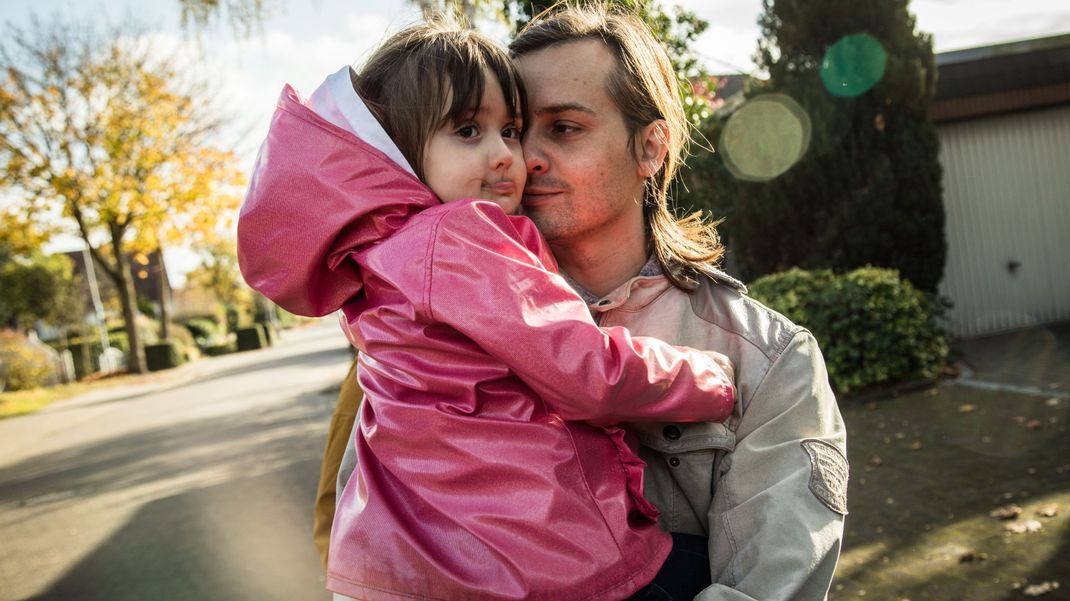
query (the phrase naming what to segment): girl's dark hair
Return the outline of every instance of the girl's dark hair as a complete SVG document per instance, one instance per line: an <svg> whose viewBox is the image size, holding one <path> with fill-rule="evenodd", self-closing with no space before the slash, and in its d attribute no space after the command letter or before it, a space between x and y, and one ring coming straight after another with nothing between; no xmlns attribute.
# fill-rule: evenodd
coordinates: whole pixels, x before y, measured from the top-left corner
<svg viewBox="0 0 1070 601"><path fill-rule="evenodd" d="M407 28L393 35L374 51L360 71L352 75L354 88L408 161L418 177L423 178L423 154L427 140L443 125L468 119L479 110L486 82L485 71L492 74L501 88L509 112L518 119L524 115L526 98L521 78L506 51L492 40L473 30L463 29L441 19Z"/></svg>

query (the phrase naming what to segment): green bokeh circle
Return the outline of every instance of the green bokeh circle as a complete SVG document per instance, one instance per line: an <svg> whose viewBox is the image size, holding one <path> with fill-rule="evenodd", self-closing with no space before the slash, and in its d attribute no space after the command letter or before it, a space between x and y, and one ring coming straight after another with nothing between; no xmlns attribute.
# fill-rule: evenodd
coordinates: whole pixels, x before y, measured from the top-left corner
<svg viewBox="0 0 1070 601"><path fill-rule="evenodd" d="M856 97L868 91L883 78L887 63L887 54L880 42L870 35L862 33L845 36L828 48L823 59L820 70L821 79L828 93L840 97Z"/></svg>

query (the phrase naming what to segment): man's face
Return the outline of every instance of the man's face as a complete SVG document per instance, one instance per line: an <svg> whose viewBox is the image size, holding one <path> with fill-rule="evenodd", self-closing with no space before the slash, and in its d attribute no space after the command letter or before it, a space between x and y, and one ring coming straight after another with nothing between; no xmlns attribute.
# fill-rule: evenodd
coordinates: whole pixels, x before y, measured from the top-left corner
<svg viewBox="0 0 1070 601"><path fill-rule="evenodd" d="M616 58L601 41L583 40L555 45L520 57L517 64L527 88L531 121L526 128L523 145L528 174L523 200L524 213L534 221L549 242L561 244L571 240L635 229L637 223L641 233L643 184L622 114L608 93L607 78L616 67Z"/></svg>

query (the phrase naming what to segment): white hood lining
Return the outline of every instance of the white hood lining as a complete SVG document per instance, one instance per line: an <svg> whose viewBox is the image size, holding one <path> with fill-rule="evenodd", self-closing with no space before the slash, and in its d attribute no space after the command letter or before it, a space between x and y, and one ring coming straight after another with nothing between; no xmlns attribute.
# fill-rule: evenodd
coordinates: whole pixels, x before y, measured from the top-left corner
<svg viewBox="0 0 1070 601"><path fill-rule="evenodd" d="M401 167L415 176L414 171L395 144L353 88L349 66L345 66L327 78L313 93L309 99L308 104L313 111L336 126L352 133L385 154Z"/></svg>

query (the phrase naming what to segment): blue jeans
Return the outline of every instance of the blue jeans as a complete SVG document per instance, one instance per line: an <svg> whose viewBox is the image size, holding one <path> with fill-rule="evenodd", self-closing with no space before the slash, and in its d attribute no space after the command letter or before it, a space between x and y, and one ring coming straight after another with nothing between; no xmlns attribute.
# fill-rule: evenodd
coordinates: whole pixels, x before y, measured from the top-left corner
<svg viewBox="0 0 1070 601"><path fill-rule="evenodd" d="M651 583L634 594L628 601L690 601L701 591L711 585L711 577L707 541L706 537L676 533L672 533L673 547L665 562Z"/></svg>

